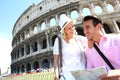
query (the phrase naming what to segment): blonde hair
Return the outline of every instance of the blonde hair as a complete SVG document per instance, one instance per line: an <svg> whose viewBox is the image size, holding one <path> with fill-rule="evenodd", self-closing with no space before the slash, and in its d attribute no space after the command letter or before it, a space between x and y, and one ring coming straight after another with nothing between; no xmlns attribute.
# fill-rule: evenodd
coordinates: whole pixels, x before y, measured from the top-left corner
<svg viewBox="0 0 120 80"><path fill-rule="evenodd" d="M66 35L64 31L64 29L61 33L64 39L66 36Z"/></svg>

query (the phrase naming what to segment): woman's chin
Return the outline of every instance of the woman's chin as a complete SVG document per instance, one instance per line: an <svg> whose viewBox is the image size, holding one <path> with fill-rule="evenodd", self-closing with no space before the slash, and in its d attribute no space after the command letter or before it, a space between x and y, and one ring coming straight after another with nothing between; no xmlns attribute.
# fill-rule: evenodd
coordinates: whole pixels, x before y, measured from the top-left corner
<svg viewBox="0 0 120 80"><path fill-rule="evenodd" d="M92 37L86 36L89 41L91 38Z"/></svg>

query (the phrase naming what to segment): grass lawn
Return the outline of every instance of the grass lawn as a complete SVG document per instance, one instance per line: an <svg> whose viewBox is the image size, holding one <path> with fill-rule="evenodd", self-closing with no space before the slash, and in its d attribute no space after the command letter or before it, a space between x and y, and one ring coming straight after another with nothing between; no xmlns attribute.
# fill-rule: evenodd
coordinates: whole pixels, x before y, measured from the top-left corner
<svg viewBox="0 0 120 80"><path fill-rule="evenodd" d="M28 74L18 75L6 77L0 78L0 80L54 80L54 76L53 72L41 72L37 73L32 73Z"/></svg>

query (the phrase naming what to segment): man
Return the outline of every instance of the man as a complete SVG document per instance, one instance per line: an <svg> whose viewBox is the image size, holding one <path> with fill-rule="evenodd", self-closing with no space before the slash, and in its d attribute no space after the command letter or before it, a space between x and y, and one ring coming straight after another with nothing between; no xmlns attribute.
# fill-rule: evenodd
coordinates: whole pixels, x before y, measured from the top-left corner
<svg viewBox="0 0 120 80"><path fill-rule="evenodd" d="M102 21L99 19L93 16L85 16L83 20L83 26L84 32L88 40L90 40L94 42L98 47L101 51L107 58L110 62L115 68L115 70L111 70L109 66L107 65L103 59L99 54L94 47L90 48L87 48L85 53L87 60L87 68L93 68L102 66L106 66L106 67L109 71L107 75L105 75L101 76L101 80L120 80L120 35L104 35L101 33Z"/></svg>

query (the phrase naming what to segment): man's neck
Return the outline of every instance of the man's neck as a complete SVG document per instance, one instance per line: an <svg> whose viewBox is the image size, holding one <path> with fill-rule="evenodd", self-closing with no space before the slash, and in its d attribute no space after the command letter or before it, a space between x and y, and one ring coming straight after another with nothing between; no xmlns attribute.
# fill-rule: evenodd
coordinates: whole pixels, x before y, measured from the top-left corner
<svg viewBox="0 0 120 80"><path fill-rule="evenodd" d="M93 39L95 42L96 43L99 45L99 43L103 35L104 34L99 33L101 34L97 35L98 36Z"/></svg>

